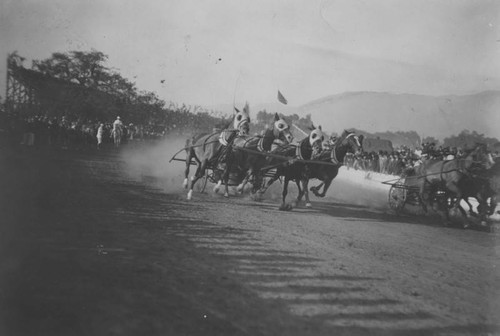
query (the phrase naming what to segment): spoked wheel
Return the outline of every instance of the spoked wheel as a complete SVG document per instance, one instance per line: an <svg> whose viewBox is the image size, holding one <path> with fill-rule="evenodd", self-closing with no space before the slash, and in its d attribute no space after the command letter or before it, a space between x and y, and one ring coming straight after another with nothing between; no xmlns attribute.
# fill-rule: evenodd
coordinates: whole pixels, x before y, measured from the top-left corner
<svg viewBox="0 0 500 336"><path fill-rule="evenodd" d="M208 180L209 179L208 174L206 174L201 178L200 178L196 184L196 188L197 192L202 193L206 192L205 191Z"/></svg>
<svg viewBox="0 0 500 336"><path fill-rule="evenodd" d="M407 190L404 188L400 186L396 185L392 185L389 191L388 202L390 208L398 215L400 214L400 213L403 209L406 203L407 194Z"/></svg>

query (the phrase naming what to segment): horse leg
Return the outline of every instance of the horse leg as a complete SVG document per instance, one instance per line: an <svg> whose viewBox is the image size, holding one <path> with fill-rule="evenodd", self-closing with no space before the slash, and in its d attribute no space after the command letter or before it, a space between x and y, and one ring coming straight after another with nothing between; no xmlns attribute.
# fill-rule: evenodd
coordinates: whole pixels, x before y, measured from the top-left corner
<svg viewBox="0 0 500 336"><path fill-rule="evenodd" d="M312 186L310 189L310 191L312 191L315 196L318 196L320 188L324 185L324 182L321 182L320 184L316 186Z"/></svg>
<svg viewBox="0 0 500 336"><path fill-rule="evenodd" d="M478 205L477 209L478 215L481 221L481 225L486 226L487 224L487 219L489 211L487 202L487 198L484 197L482 193L480 193L476 196L477 202L478 200Z"/></svg>
<svg viewBox="0 0 500 336"><path fill-rule="evenodd" d="M225 186L225 188L224 197L228 198L229 196L229 184L230 170L232 165L228 163L226 164L226 168L224 172L222 180Z"/></svg>
<svg viewBox="0 0 500 336"><path fill-rule="evenodd" d="M420 202L422 208L425 213L429 212L428 211L427 206L429 195L427 195L427 200L425 196L426 194L425 186L426 188L426 183L427 182L423 181L420 186L419 191L418 198Z"/></svg>
<svg viewBox="0 0 500 336"><path fill-rule="evenodd" d="M465 223L463 224L463 228L466 229L470 227L470 223L468 219L466 211L464 210L460 204L461 200L463 199L463 195L460 189L454 181L451 181L446 183L446 188L456 195L456 199L452 202L454 203L452 207L458 209L462 215L465 219ZM447 208L447 215L448 213L449 212ZM449 216L448 218L447 217L449 223Z"/></svg>
<svg viewBox="0 0 500 336"><path fill-rule="evenodd" d="M312 205L309 198L308 189L308 185L309 179L310 178L306 177L302 179L303 191L304 196L305 194L306 205L305 203L306 208L311 208L312 206Z"/></svg>
<svg viewBox="0 0 500 336"><path fill-rule="evenodd" d="M224 172L222 178L222 180L225 185L225 190L224 197L228 198L229 196L229 181L230 173L236 160L235 156L235 152L233 152L233 148L231 147L227 147L226 150L227 150L225 160L225 167Z"/></svg>
<svg viewBox="0 0 500 336"><path fill-rule="evenodd" d="M265 185L259 191L260 194L264 194L271 185L277 180L278 180L280 175L276 171L275 175L270 178Z"/></svg>
<svg viewBox="0 0 500 336"><path fill-rule="evenodd" d="M324 180L323 187L323 191L320 193L314 194L318 197L325 197L326 193L330 186L333 180L334 179L329 179L325 181Z"/></svg>
<svg viewBox="0 0 500 336"><path fill-rule="evenodd" d="M241 194L243 192L244 188L248 182L249 179L253 173L252 169L250 169L247 173L242 181L238 186L237 188L237 192Z"/></svg>
<svg viewBox="0 0 500 336"><path fill-rule="evenodd" d="M220 174L220 177L218 173L217 178L218 176L217 182L213 189L214 194L215 193L218 193L222 184L229 179L229 171L226 176L227 166L228 165L226 165ZM227 190L226 191L227 193Z"/></svg>
<svg viewBox="0 0 500 336"><path fill-rule="evenodd" d="M291 206L286 204L286 198L288 191L288 184L290 179L286 176L285 177L282 193L282 203L280 207L279 206L279 210L291 210Z"/></svg>
<svg viewBox="0 0 500 336"><path fill-rule="evenodd" d="M190 170L190 169L192 154L190 149L187 153L187 155L185 163L186 167L184 172L185 178L183 182L183 188L186 189L187 189L188 185L188 178Z"/></svg>
<svg viewBox="0 0 500 336"><path fill-rule="evenodd" d="M213 187L213 191L214 193L218 193L222 184L224 180L225 168L226 170L225 166L224 169L223 168L222 173L216 173L218 174L214 176L214 178L217 182L215 186Z"/></svg>
<svg viewBox="0 0 500 336"><path fill-rule="evenodd" d="M252 194L254 194L258 193L260 189L261 190L263 182L263 178L262 174L258 173L260 174L254 174L253 184L252 191L251 189ZM259 199L261 194L259 193L259 195L256 195L257 199Z"/></svg>
<svg viewBox="0 0 500 336"><path fill-rule="evenodd" d="M195 184L199 179L205 175L206 165L207 167L208 161L206 159L202 161L201 162L198 166L198 168L195 175L192 179L191 181L190 188L187 195L187 200L191 200L192 198L193 188Z"/></svg>
<svg viewBox="0 0 500 336"><path fill-rule="evenodd" d="M304 190L301 185L301 181L300 179L296 179L295 182L297 186L298 190L298 195L296 201L296 206L298 206L299 205L301 201L303 196L304 196Z"/></svg>
<svg viewBox="0 0 500 336"><path fill-rule="evenodd" d="M466 203L469 208L469 214L474 217L477 217L478 214L475 212L474 212L472 204L469 202L468 197L464 197L463 199L465 203ZM478 213L479 211L479 206L478 208Z"/></svg>
<svg viewBox="0 0 500 336"><path fill-rule="evenodd" d="M497 206L497 195L494 195L490 197L490 201L488 213L490 216L493 215Z"/></svg>

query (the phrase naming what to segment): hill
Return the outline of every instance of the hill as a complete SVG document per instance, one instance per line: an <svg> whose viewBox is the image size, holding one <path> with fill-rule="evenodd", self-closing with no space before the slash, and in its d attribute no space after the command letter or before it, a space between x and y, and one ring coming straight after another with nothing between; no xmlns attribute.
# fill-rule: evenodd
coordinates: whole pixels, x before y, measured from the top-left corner
<svg viewBox="0 0 500 336"><path fill-rule="evenodd" d="M421 136L433 136L440 140L451 135L456 135L465 129L474 130L487 136L500 139L500 91L486 91L475 94L459 96L455 95L443 96L431 96L411 94L400 94L373 92L350 92L324 97L298 107L298 115L311 114L312 120L316 123L322 125L325 130L338 132L346 128L355 128L370 132L399 131L415 131Z"/></svg>

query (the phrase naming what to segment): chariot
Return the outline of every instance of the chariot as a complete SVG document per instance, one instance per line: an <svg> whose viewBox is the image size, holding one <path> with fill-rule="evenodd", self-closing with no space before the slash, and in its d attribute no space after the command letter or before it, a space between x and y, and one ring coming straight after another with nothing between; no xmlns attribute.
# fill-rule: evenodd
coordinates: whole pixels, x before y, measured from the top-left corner
<svg viewBox="0 0 500 336"><path fill-rule="evenodd" d="M422 200L420 192L419 179L424 178L420 176L411 176L403 175L403 176L390 180L381 183L391 186L388 193L388 207L398 215L402 213L406 205L415 206L422 206ZM447 211L453 207L453 197L451 193L444 188L437 186L427 191L428 197L432 197L432 203L438 205L441 210L445 210Z"/></svg>

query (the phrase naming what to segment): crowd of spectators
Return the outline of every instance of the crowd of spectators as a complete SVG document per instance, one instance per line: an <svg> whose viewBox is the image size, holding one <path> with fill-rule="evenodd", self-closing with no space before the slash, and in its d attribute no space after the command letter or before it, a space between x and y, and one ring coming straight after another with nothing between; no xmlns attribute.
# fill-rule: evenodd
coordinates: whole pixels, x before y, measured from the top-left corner
<svg viewBox="0 0 500 336"><path fill-rule="evenodd" d="M416 161L412 152L406 149L402 149L391 152L383 151L366 153L366 152L359 155L348 154L345 158L344 163L348 169L363 170L363 171L394 175L400 175L406 168L414 165Z"/></svg>
<svg viewBox="0 0 500 336"><path fill-rule="evenodd" d="M15 115L10 115L0 109L0 131L4 140L14 144L18 144L29 147L56 146L65 149L75 149L98 148L98 133L102 141L100 148L110 147L113 142L112 136L113 120L85 120L66 117L49 117L41 115L36 116L22 117ZM136 124L128 122L122 117L123 125L122 129L123 133L122 143L133 141L151 141L160 140L169 135L190 135L197 132L206 132L211 130L214 125L225 119L217 118L205 112L195 114L185 110L178 110L167 112L163 122L148 122L144 124Z"/></svg>
<svg viewBox="0 0 500 336"><path fill-rule="evenodd" d="M51 118L44 116L35 116L26 118L12 117L3 117L0 123L0 129L4 136L5 140L13 144L18 144L29 147L57 146L63 149L76 149L97 148L97 135L99 127L101 124L102 144L104 148L113 142L111 134L113 128L112 121L89 121L75 120L71 121L65 117L57 118ZM162 138L165 134L165 129L161 127L156 127L152 125L136 125L130 123L123 126L124 135L122 139L124 142L136 140L149 140Z"/></svg>
<svg viewBox="0 0 500 336"><path fill-rule="evenodd" d="M414 167L420 164L424 160L430 159L435 160L451 160L464 157L466 153L463 148L457 147L448 147L438 146L434 143L425 143L415 149L404 146L391 152L385 151L373 152L367 153L365 152L359 155L347 154L344 161L345 166L349 169L361 170L371 172L400 176L406 170Z"/></svg>

